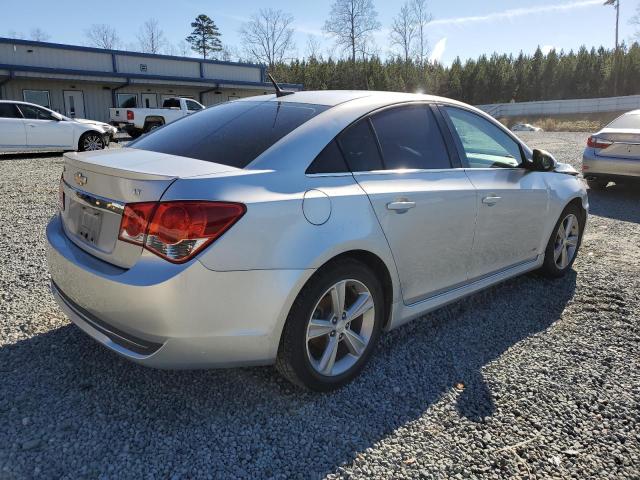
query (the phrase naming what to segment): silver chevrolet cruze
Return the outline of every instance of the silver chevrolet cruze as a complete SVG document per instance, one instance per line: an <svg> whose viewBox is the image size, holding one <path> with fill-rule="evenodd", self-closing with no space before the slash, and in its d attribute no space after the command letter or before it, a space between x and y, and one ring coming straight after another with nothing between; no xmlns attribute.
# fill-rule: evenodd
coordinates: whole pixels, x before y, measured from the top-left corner
<svg viewBox="0 0 640 480"><path fill-rule="evenodd" d="M60 211L47 226L48 258L54 295L71 320L97 341L125 357L145 365L162 368L194 368L274 364L291 382L315 390L329 390L345 384L363 369L381 334L433 309L514 276L536 269L555 278L567 273L575 260L586 222L588 203L585 189L572 167L557 163L547 152L530 149L492 118L470 106L440 97L384 92L324 91L256 97L215 106L170 124L135 141L126 148L67 155L60 184Z"/></svg>

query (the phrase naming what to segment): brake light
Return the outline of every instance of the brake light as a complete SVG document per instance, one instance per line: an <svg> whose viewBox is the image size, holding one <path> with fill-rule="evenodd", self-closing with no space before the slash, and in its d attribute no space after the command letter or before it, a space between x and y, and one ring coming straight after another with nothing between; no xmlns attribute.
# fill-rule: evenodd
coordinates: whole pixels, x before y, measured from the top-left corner
<svg viewBox="0 0 640 480"><path fill-rule="evenodd" d="M207 246L216 240L244 215L246 208L243 204L223 202L191 201L172 201L168 202L150 202L127 204L121 221L119 236L121 240L140 245L155 254L171 262L178 263L186 262Z"/></svg>
<svg viewBox="0 0 640 480"><path fill-rule="evenodd" d="M127 110L126 114L127 116L127 120L129 121L133 121L134 119L134 112L130 110Z"/></svg>
<svg viewBox="0 0 640 480"><path fill-rule="evenodd" d="M590 147L600 149L609 147L613 142L611 141L602 139L595 136L590 136L588 139L587 143L588 147Z"/></svg>
<svg viewBox="0 0 640 480"><path fill-rule="evenodd" d="M58 203L60 211L63 212L65 209L65 196L63 184L64 180L64 173L62 173L60 179L58 193Z"/></svg>

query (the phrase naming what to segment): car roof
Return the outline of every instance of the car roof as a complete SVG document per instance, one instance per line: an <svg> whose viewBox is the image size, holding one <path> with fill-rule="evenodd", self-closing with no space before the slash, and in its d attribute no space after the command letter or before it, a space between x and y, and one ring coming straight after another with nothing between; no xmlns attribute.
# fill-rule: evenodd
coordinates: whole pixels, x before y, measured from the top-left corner
<svg viewBox="0 0 640 480"><path fill-rule="evenodd" d="M372 101L394 103L408 101L441 101L449 103L459 103L454 100L437 96L413 93L392 92L384 91L352 90L317 90L315 91L302 91L279 97L274 94L257 96L244 98L236 101L274 101L323 105L332 107L341 104L355 100L366 98Z"/></svg>

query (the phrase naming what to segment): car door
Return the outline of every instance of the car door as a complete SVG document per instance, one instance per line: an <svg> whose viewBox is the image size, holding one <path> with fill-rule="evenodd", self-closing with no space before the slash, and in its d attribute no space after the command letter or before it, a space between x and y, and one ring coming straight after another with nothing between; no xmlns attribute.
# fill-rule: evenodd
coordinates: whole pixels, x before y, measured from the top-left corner
<svg viewBox="0 0 640 480"><path fill-rule="evenodd" d="M398 269L404 303L412 304L465 282L475 227L476 195L474 188L462 168L453 168L436 116L429 106L424 104L410 104L382 110L360 121L341 134L338 139L339 145L356 180L367 194L390 246Z"/></svg>
<svg viewBox="0 0 640 480"><path fill-rule="evenodd" d="M477 191L477 224L469 271L470 280L476 279L537 258L548 210L549 195L544 173L532 171L521 167L524 158L522 146L507 131L473 111L453 106L442 106L453 134L467 175Z"/></svg>
<svg viewBox="0 0 640 480"><path fill-rule="evenodd" d="M0 102L0 151L13 151L26 148L27 144L25 126L22 116L15 104L7 102Z"/></svg>
<svg viewBox="0 0 640 480"><path fill-rule="evenodd" d="M53 115L50 111L34 105L26 104L19 104L19 107L25 119L27 145L31 148L75 148L74 129L70 121L61 120Z"/></svg>

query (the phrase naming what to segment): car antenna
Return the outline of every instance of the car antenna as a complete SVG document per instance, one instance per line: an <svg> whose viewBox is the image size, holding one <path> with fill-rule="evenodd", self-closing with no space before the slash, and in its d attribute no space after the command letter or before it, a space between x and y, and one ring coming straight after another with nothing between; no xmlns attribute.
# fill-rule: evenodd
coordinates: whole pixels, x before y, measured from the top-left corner
<svg viewBox="0 0 640 480"><path fill-rule="evenodd" d="M295 93L294 91L290 91L282 90L277 83L273 77L269 72L267 75L274 87L276 91L276 97L280 97L288 95Z"/></svg>

